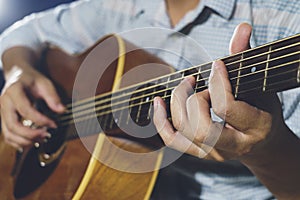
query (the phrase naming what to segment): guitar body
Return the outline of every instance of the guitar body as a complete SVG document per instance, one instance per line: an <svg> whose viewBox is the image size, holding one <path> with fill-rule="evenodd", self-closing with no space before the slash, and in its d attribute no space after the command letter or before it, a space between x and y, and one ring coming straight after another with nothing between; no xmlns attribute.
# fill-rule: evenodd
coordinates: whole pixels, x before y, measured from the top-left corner
<svg viewBox="0 0 300 200"><path fill-rule="evenodd" d="M21 155L3 142L3 136L0 137L0 189L1 199L96 199L148 199L153 188L162 156L162 152L158 151L147 157L143 156L132 157L124 156L123 151L134 153L147 153L153 150L142 144L123 138L93 134L95 135L63 141L64 148L52 163L43 167L39 163L38 157L40 149L33 147L29 150L25 150ZM63 102L67 104L71 102L71 97L76 102L92 96L88 88L96 88L93 92L95 96L157 77L171 73L172 69L159 59L142 50L135 50L135 46L115 36L107 36L82 54L76 55L70 55L57 48L51 48L46 52L44 61L40 66L40 71L50 78L55 84ZM63 134L67 136L77 134L75 125L71 125L55 134ZM76 82L83 66L89 68L84 75L87 79L78 84ZM101 64L102 56L107 60L106 56L116 58L106 66ZM96 77L94 71L102 68L106 69L100 79ZM150 65L134 71L135 67L148 63L157 63L158 66ZM144 172L134 173L135 168L140 169L144 166L152 169ZM119 60L123 50L131 52L123 56L123 60ZM109 135L117 136L122 134L119 130ZM127 73L126 78L120 82L120 75ZM122 166L123 171L112 166Z"/></svg>

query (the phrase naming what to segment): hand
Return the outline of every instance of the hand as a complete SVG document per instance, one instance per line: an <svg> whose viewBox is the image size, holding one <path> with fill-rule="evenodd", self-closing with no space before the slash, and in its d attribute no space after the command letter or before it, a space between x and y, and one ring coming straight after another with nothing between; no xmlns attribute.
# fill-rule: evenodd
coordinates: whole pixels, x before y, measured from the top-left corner
<svg viewBox="0 0 300 200"><path fill-rule="evenodd" d="M286 128L281 117L281 107L276 94L262 95L251 102L251 105L245 102L236 100L233 96L231 87L225 65L220 61L213 62L209 83L209 89L195 94L190 95L195 82L194 77L188 77L176 87L172 94L171 101L171 112L173 125L175 130L166 118L165 104L160 97L155 98L154 122L159 133L167 146L192 155L203 158L213 151L216 156L214 156L216 160L229 159L248 159L250 155L255 156L262 153L266 144L268 144L276 130L282 130ZM236 30L232 40L230 49L231 53L236 53L240 51L245 50L249 47L249 39L251 31L251 27L246 24L241 24ZM210 112L210 106L216 114L226 122L221 124L212 120ZM215 153L215 148L219 154Z"/></svg>
<svg viewBox="0 0 300 200"><path fill-rule="evenodd" d="M3 90L1 98L1 115L2 131L4 136L5 142L20 150L31 145L35 142L40 142L50 135L46 130L47 127L56 128L55 122L36 110L31 100L39 98L45 100L50 109L56 112L64 112L64 107L62 105L53 85L48 79L31 67L19 67L15 64L5 75L6 79L6 83ZM37 126L42 128L33 129L22 124L22 119L30 120Z"/></svg>

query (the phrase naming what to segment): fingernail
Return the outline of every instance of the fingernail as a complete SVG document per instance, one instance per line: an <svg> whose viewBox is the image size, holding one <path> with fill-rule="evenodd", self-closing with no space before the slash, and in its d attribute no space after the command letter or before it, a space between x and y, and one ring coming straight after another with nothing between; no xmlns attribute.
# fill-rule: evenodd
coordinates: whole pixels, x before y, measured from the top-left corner
<svg viewBox="0 0 300 200"><path fill-rule="evenodd" d="M50 124L50 127L56 129L57 127L57 126L54 122Z"/></svg>
<svg viewBox="0 0 300 200"><path fill-rule="evenodd" d="M57 109L63 111L65 110L65 108L62 104L58 103L60 104L56 104Z"/></svg>
<svg viewBox="0 0 300 200"><path fill-rule="evenodd" d="M223 65L223 61L219 59L219 60L214 61L214 63L215 67L219 67Z"/></svg>
<svg viewBox="0 0 300 200"><path fill-rule="evenodd" d="M51 134L47 132L44 136L45 137L49 139L53 136Z"/></svg>
<svg viewBox="0 0 300 200"><path fill-rule="evenodd" d="M21 147L16 150L20 153L24 153L22 152L24 151L22 147Z"/></svg>
<svg viewBox="0 0 300 200"><path fill-rule="evenodd" d="M195 83L194 82L194 77L193 76L189 76L184 79L189 82L191 84Z"/></svg>
<svg viewBox="0 0 300 200"><path fill-rule="evenodd" d="M217 60L212 63L212 67L210 75L209 79L210 78L211 78L216 71L219 70L219 69L222 64L221 62L223 62L221 60Z"/></svg>

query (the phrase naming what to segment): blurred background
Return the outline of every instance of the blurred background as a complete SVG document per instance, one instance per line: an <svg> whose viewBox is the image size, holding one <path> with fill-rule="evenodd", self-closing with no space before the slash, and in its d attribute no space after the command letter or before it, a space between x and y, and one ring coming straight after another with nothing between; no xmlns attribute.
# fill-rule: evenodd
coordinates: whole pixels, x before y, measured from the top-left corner
<svg viewBox="0 0 300 200"><path fill-rule="evenodd" d="M76 0L0 0L0 34L8 27L25 16L31 14L29 13L37 12L54 7L60 4L67 3L71 2ZM4 84L2 73L0 70L0 87L2 88L3 82Z"/></svg>

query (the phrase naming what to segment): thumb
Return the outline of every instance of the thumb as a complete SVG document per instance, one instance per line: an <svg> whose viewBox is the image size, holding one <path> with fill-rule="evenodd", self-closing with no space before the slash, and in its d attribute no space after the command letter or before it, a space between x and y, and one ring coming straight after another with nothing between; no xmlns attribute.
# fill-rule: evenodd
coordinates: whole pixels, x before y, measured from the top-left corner
<svg viewBox="0 0 300 200"><path fill-rule="evenodd" d="M251 25L250 25L246 23L242 23L237 26L231 39L230 44L229 50L230 54L233 54L238 53L242 51L244 51L250 48L250 44L249 43L252 29Z"/></svg>

